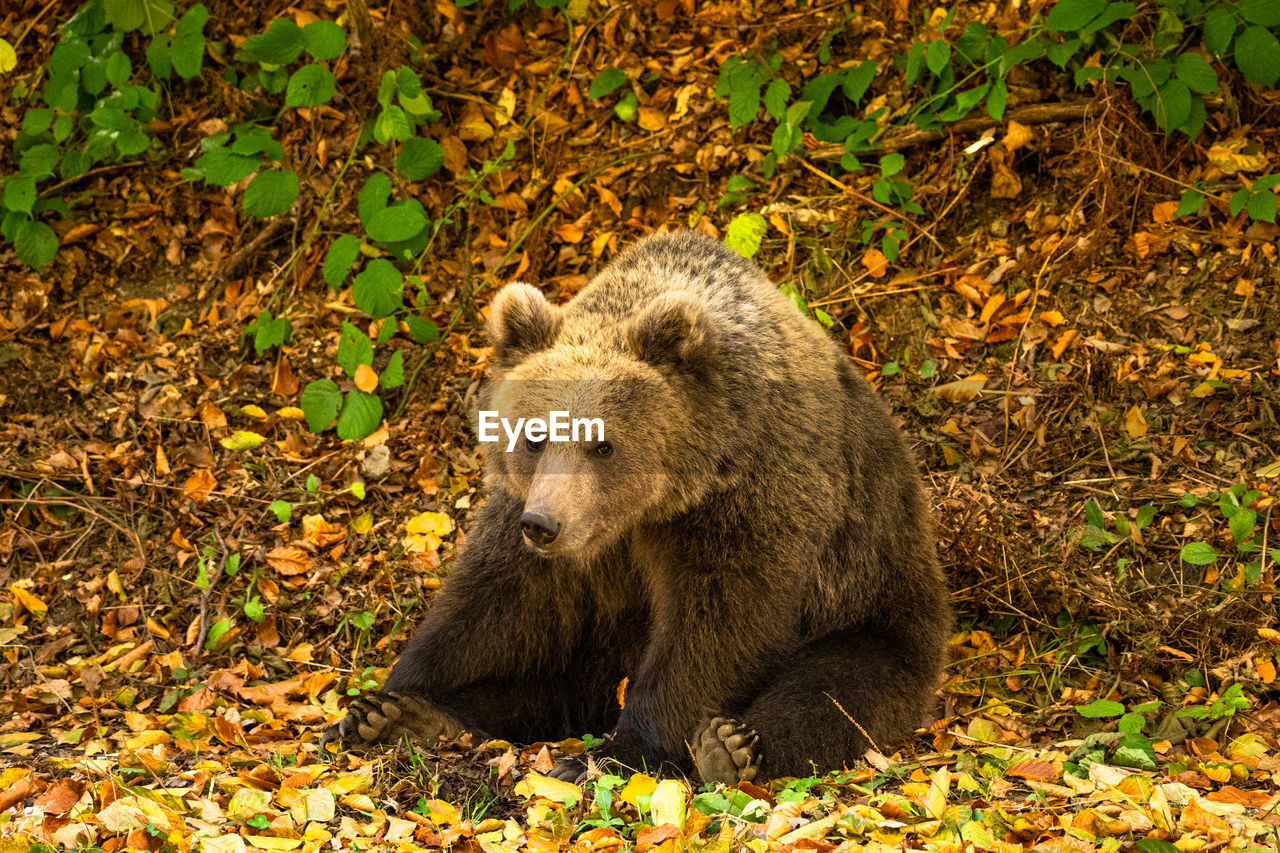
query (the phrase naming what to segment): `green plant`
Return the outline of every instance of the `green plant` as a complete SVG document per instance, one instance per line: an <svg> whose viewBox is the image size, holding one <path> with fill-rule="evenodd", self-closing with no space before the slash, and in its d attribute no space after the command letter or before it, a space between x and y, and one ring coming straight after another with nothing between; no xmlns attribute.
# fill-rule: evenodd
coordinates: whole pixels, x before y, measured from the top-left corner
<svg viewBox="0 0 1280 853"><path fill-rule="evenodd" d="M37 270L50 262L58 250L58 237L45 219L49 214L71 216L70 204L55 192L98 167L145 154L154 139L146 124L157 115L162 81L168 81L174 72L185 79L198 75L204 57L203 28L209 13L202 4L195 4L175 22L170 5L152 0L88 0L58 33L57 42L41 72L45 77L38 106L31 102L35 93L15 86L14 99L25 105L21 127L12 145L16 170L2 179L3 195L0 199L0 236L12 243L20 260ZM137 83L132 60L124 48L126 36L137 29L153 37L146 53L153 78L149 86Z"/></svg>
<svg viewBox="0 0 1280 853"><path fill-rule="evenodd" d="M594 100L603 99L628 82L629 78L624 71L615 67L608 67L601 70L593 79L588 89L588 97ZM624 122L634 121L637 115L638 107L638 99L634 91L628 90L614 105L615 115Z"/></svg>
<svg viewBox="0 0 1280 853"><path fill-rule="evenodd" d="M1112 746L1114 750L1108 760L1105 749L1101 751L1086 750L1082 755L1073 754L1068 768L1071 772L1087 774L1088 763L1105 760L1118 765L1150 770L1156 767L1154 744L1144 731L1149 721L1147 715L1156 711L1163 705L1158 699L1126 708L1122 703L1106 699L1098 699L1090 703L1076 707L1076 712L1086 719L1106 719L1117 718L1116 726L1119 738L1096 741L1102 746Z"/></svg>

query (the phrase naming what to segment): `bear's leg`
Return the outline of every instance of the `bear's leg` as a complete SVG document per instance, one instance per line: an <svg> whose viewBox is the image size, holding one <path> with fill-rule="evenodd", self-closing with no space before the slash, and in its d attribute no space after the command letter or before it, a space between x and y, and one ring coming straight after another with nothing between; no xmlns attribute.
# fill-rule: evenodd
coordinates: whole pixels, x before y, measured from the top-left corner
<svg viewBox="0 0 1280 853"><path fill-rule="evenodd" d="M754 778L758 773L767 778L810 775L849 766L873 746L883 750L916 728L931 708L936 685L937 652L896 641L884 630L852 629L822 638L787 657L786 666L741 710L708 722L697 733L693 742L696 762L704 781L733 783Z"/></svg>

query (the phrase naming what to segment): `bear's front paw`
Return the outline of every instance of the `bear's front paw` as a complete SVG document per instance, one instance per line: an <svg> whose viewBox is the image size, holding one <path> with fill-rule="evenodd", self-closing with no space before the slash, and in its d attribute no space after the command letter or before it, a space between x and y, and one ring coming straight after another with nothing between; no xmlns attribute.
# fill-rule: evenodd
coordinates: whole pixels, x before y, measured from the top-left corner
<svg viewBox="0 0 1280 853"><path fill-rule="evenodd" d="M340 746L366 745L376 743L393 742L406 735L428 744L434 744L442 736L453 738L462 730L462 726L450 717L438 711L417 697L379 692L366 694L358 698L348 707L346 716L323 733L320 740L320 750L324 752L329 742L338 742Z"/></svg>
<svg viewBox="0 0 1280 853"><path fill-rule="evenodd" d="M754 780L758 773L761 758L758 735L737 721L729 718L715 717L695 736L694 751L695 763L700 776L704 782L730 784Z"/></svg>

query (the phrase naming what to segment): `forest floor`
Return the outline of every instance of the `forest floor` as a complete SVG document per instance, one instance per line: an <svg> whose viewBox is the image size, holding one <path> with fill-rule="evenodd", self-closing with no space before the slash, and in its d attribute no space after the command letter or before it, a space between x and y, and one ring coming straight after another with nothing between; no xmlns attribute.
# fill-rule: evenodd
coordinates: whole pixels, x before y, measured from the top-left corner
<svg viewBox="0 0 1280 853"><path fill-rule="evenodd" d="M209 74L161 127L166 157L91 175L56 260L37 274L0 249L0 849L246 850L393 849L698 851L893 848L1193 851L1280 848L1280 714L1274 497L1280 472L1280 297L1276 225L1231 215L1217 198L1199 216L1174 218L1181 189L1226 155L1212 143L1242 139L1263 158L1280 153L1275 97L1211 115L1202 142L1156 135L1120 93L1100 89L1074 120L994 127L1004 153L965 150L983 131L923 140L900 151L921 205L894 264L859 240L872 178L833 169L817 142L783 163L752 200L770 226L755 260L835 321L832 330L890 403L923 464L959 618L944 686L916 737L836 776L716 791L678 780L606 776L580 789L539 775L584 742L514 745L490 740L324 757L316 741L351 696L378 683L447 573L477 499L482 473L463 413L489 355L476 324L498 283L521 277L566 300L614 253L657 228L694 227L720 237L742 204L719 206L729 178L761 160L768 134L731 127L715 83L724 58L772 38L797 57L847 22L839 6L789 13L765 5L617 6L571 32L557 13L492 3L459 12L444 2L382 26L432 45L444 172L411 189L429 212L443 211L512 137L517 153L482 181L491 201L463 204L419 265L441 341L403 344L411 380L390 398L382 427L360 442L310 432L297 406L305 382L332 375L342 321L356 315L350 290L330 291L319 272L329 241L303 239L356 136L361 98L281 124L285 148L326 176L304 210L267 220L245 219L232 193L180 180L208 123L237 95ZM598 69L661 70L637 123L582 95ZM291 340L262 358L245 342L244 327L266 307L288 305ZM347 179L326 199L324 235L355 220L358 185ZM910 28L893 17L848 36L891 48ZM211 22L226 38L267 24L266 8ZM39 4L0 19L0 35L15 43ZM1021 90L1026 105L1055 101L1063 94L1030 77ZM1260 571L1247 570L1236 545L1252 537L1264 547ZM34 32L48 37L75 7L58 1ZM20 113L0 105L0 138L16 134ZM359 94L355 63L337 77ZM460 45L458 26L488 16ZM340 4L300 4L325 18ZM22 55L18 75L45 57ZM372 172L377 151L351 167Z"/></svg>

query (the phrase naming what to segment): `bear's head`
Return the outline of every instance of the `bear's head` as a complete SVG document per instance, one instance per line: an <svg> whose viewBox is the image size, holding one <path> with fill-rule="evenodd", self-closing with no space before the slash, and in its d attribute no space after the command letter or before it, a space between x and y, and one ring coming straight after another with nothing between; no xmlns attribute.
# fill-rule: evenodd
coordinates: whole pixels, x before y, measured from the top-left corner
<svg viewBox="0 0 1280 853"><path fill-rule="evenodd" d="M475 419L490 481L524 501L521 530L525 544L546 556L585 560L611 547L642 524L660 521L693 504L704 491L717 462L709 447L720 413L718 336L712 312L698 297L686 292L665 292L637 311L585 304L572 311L552 306L535 287L517 282L502 289L492 302L487 329L493 348L493 376L482 391Z"/></svg>

